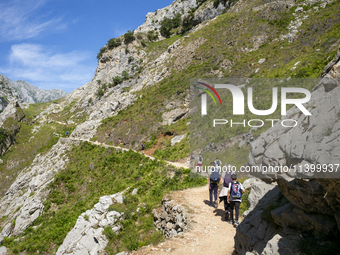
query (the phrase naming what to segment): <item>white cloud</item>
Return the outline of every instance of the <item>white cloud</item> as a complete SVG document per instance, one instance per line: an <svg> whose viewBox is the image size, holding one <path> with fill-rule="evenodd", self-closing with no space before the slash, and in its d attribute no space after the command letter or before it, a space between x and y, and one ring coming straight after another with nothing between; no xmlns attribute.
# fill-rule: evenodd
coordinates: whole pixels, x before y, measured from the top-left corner
<svg viewBox="0 0 340 255"><path fill-rule="evenodd" d="M16 80L20 79L28 82L43 89L62 88L68 92L90 81L95 71L96 63L92 61L93 55L86 52L73 51L68 53L57 53L41 45L24 43L20 44L12 45L9 57L9 66L6 68L0 68L0 72L12 80Z"/></svg>
<svg viewBox="0 0 340 255"><path fill-rule="evenodd" d="M7 3L0 3L0 41L6 41L19 40L31 38L35 37L39 35L43 32L54 32L66 29L67 25L63 23L61 17L57 17L47 18L48 15L45 13L39 13L39 9L45 4L47 0L14 0Z"/></svg>

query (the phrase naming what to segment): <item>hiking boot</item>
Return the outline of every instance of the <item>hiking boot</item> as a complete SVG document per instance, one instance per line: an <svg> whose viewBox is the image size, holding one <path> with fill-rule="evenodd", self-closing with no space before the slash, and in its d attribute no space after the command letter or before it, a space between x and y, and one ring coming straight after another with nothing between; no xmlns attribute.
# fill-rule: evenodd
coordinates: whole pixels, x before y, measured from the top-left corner
<svg viewBox="0 0 340 255"><path fill-rule="evenodd" d="M239 222L237 221L235 221L234 225L235 229L239 224Z"/></svg>
<svg viewBox="0 0 340 255"><path fill-rule="evenodd" d="M229 219L229 212L225 212L225 221L227 221L228 223Z"/></svg>
<svg viewBox="0 0 340 255"><path fill-rule="evenodd" d="M217 199L214 203L214 207L217 208L218 208L218 203Z"/></svg>
<svg viewBox="0 0 340 255"><path fill-rule="evenodd" d="M228 220L229 225L230 224L233 224L233 221L232 220Z"/></svg>
<svg viewBox="0 0 340 255"><path fill-rule="evenodd" d="M213 204L209 204L210 207L213 207Z"/></svg>

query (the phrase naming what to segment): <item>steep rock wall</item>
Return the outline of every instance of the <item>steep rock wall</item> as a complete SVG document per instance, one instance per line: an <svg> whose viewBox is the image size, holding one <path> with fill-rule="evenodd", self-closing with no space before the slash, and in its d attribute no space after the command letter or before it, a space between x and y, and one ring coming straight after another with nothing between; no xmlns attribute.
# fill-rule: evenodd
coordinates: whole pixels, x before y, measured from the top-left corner
<svg viewBox="0 0 340 255"><path fill-rule="evenodd" d="M340 226L339 210L340 206L340 188L338 184L339 174L334 171L330 173L314 173L303 171L291 171L283 174L273 173L253 173L268 183L277 182L277 189L279 193L270 200L262 198L237 229L235 240L235 246L237 254L244 254L248 251L252 254L273 254L267 249L277 247L275 251L281 254L287 253L286 246L293 250L297 251L297 247L301 240L301 233L307 233L318 239L339 236ZM249 157L248 164L252 166L267 165L277 166L290 164L303 167L307 165L328 164L340 164L340 122L339 118L340 104L338 99L340 95L340 46L336 56L326 67L319 81L313 89L312 98L305 106L309 109L312 115L308 116L301 115L295 106L288 111L287 117L298 121L297 127L288 130L279 124L261 134L259 138L251 143L251 151ZM269 190L265 196L273 195L273 190ZM283 196L287 201L282 203Z"/></svg>

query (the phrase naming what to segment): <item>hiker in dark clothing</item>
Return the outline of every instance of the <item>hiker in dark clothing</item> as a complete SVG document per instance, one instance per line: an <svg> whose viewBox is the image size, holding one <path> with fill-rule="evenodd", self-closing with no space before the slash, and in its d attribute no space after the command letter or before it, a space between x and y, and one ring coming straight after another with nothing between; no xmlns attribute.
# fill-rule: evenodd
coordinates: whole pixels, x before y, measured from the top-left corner
<svg viewBox="0 0 340 255"><path fill-rule="evenodd" d="M203 159L202 155L200 154L199 153L198 161L198 165L197 172L201 172L202 171Z"/></svg>
<svg viewBox="0 0 340 255"><path fill-rule="evenodd" d="M69 131L66 131L66 137L70 136L69 135Z"/></svg>
<svg viewBox="0 0 340 255"><path fill-rule="evenodd" d="M219 170L215 167L215 163L211 161L210 166L210 172L208 181L209 183L209 190L210 202L210 206L214 206L216 209L218 206L218 202L217 198L219 183L220 177ZM214 194L214 204L213 201L213 192Z"/></svg>
<svg viewBox="0 0 340 255"><path fill-rule="evenodd" d="M141 151L142 149L142 153L144 156L145 145L146 144L142 143L142 147Z"/></svg>
<svg viewBox="0 0 340 255"><path fill-rule="evenodd" d="M193 153L191 153L190 156L190 167L193 171L194 170L195 164L195 157Z"/></svg>
<svg viewBox="0 0 340 255"><path fill-rule="evenodd" d="M239 210L242 199L242 195L245 191L243 186L242 185L242 184L237 181L237 175L232 173L231 177L232 181L229 185L228 196L228 201L230 204L229 213L230 211L230 219L228 222L232 224L236 227L239 225L238 219L239 217ZM235 207L235 220L234 222L233 211Z"/></svg>

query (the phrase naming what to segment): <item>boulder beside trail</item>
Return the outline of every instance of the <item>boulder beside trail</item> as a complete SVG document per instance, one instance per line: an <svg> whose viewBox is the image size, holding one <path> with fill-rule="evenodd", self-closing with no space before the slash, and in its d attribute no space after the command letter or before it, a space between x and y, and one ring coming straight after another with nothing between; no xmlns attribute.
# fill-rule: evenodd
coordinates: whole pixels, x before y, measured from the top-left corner
<svg viewBox="0 0 340 255"><path fill-rule="evenodd" d="M88 210L80 215L74 227L67 235L62 244L59 248L56 254L58 255L65 254L96 254L103 252L108 243L108 240L103 232L105 227L110 227L114 233L118 234L122 227L118 222L124 218L124 213L120 213L116 211L111 211L109 206L115 203L122 203L124 199L122 193L116 193L116 194L101 197L92 210Z"/></svg>
<svg viewBox="0 0 340 255"><path fill-rule="evenodd" d="M157 230L161 230L163 232L164 236L170 238L182 233L187 227L188 220L187 218L187 214L184 212L182 207L176 204L173 200L169 201L163 198L162 204L162 208L152 210L152 213L154 217L154 224Z"/></svg>

